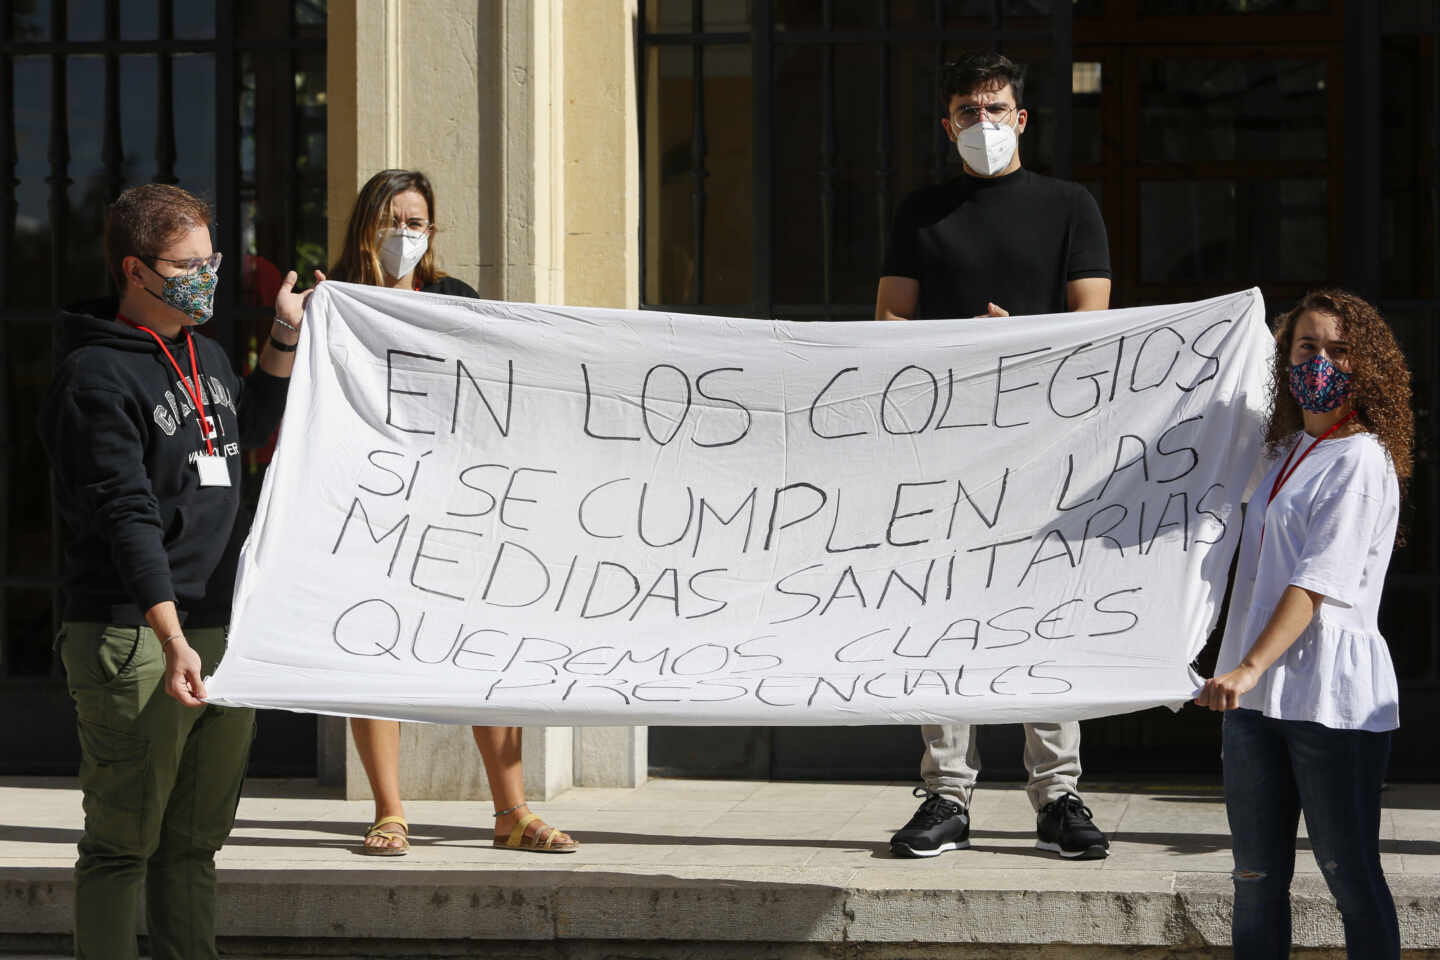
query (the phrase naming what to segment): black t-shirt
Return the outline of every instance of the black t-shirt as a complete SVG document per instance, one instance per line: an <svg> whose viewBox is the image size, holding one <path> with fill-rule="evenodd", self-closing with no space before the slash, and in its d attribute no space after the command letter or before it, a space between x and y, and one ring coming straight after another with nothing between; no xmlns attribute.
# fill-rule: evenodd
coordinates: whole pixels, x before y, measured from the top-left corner
<svg viewBox="0 0 1440 960"><path fill-rule="evenodd" d="M1014 315L1066 312L1066 284L1073 279L1111 276L1106 232L1098 207L1089 192L1081 185L1021 170L993 179L964 174L948 183L919 189L902 201L895 218L883 275L914 278L920 282L916 319L967 318L984 314L990 301Z"/></svg>
<svg viewBox="0 0 1440 960"><path fill-rule="evenodd" d="M446 275L438 278L435 282L421 287L419 292L431 293L480 299L479 293L463 281L455 277Z"/></svg>

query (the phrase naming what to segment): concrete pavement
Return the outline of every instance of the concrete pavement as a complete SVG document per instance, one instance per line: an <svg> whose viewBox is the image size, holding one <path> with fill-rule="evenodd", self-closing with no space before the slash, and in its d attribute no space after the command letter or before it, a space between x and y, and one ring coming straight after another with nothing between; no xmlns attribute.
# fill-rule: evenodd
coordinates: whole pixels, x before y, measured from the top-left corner
<svg viewBox="0 0 1440 960"><path fill-rule="evenodd" d="M524 854L492 848L488 803L416 802L408 805L414 849L406 858L371 858L355 852L371 809L299 780L249 783L231 841L220 854L221 932L227 947L246 955L460 956L609 956L606 945L630 944L623 956L712 957L1050 956L1106 956L1227 956L1231 859L1223 801L1215 785L1085 786L1097 822L1113 839L1108 861L1064 862L1034 849L1034 817L1019 786L983 786L973 803L972 849L918 862L891 858L887 841L917 804L906 784L655 780L638 789L574 789L536 810L583 842L573 855ZM0 781L0 949L62 950L71 910L70 869L82 819L74 781L15 777ZM1382 828L1384 864L1399 906L1405 944L1419 955L1440 957L1440 785L1396 785L1387 792ZM1339 917L1303 839L1294 891L1296 946L1335 948L1343 942Z"/></svg>

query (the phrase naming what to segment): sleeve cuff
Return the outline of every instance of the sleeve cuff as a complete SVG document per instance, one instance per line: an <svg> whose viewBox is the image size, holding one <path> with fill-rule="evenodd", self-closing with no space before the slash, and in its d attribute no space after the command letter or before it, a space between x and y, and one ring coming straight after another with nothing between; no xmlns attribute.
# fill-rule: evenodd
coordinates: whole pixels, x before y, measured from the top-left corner
<svg viewBox="0 0 1440 960"><path fill-rule="evenodd" d="M239 417L241 432L241 447L249 449L260 447L267 443L280 423L285 409L290 381L288 377L277 377L257 367L246 378L240 401Z"/></svg>
<svg viewBox="0 0 1440 960"><path fill-rule="evenodd" d="M277 377L258 366L247 376L247 388L262 393L277 393L282 394L288 389L289 377Z"/></svg>
<svg viewBox="0 0 1440 960"><path fill-rule="evenodd" d="M171 577L166 573L153 573L131 580L130 590L142 614L157 604L168 601L176 602Z"/></svg>
<svg viewBox="0 0 1440 960"><path fill-rule="evenodd" d="M1322 581L1305 574L1301 574L1291 578L1290 585L1321 595L1328 601L1348 607L1354 606L1355 600L1350 591Z"/></svg>

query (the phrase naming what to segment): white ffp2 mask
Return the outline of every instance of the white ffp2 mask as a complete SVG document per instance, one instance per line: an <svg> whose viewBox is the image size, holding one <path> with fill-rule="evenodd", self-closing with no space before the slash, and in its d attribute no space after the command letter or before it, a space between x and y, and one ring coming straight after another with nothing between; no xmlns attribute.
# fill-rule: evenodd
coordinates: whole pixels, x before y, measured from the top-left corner
<svg viewBox="0 0 1440 960"><path fill-rule="evenodd" d="M379 253L381 265L387 274L398 279L407 276L422 259L428 248L428 232L391 231L382 241Z"/></svg>
<svg viewBox="0 0 1440 960"><path fill-rule="evenodd" d="M1018 142L1015 128L1005 124L995 124L985 121L980 121L961 131L956 143L959 155L972 170L984 176L995 176L1007 168L1013 158Z"/></svg>

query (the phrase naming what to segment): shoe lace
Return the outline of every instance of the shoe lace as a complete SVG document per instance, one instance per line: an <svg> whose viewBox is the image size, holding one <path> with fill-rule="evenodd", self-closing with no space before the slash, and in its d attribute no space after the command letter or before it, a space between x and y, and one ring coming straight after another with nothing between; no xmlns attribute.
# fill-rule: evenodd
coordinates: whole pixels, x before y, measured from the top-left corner
<svg viewBox="0 0 1440 960"><path fill-rule="evenodd" d="M913 826L927 828L943 822L964 810L959 804L936 793L917 787L912 792L913 796L925 798L910 821Z"/></svg>
<svg viewBox="0 0 1440 960"><path fill-rule="evenodd" d="M1079 797L1073 794L1067 794L1055 802L1057 808L1064 814L1073 818L1082 818L1093 822L1093 812L1083 802Z"/></svg>

